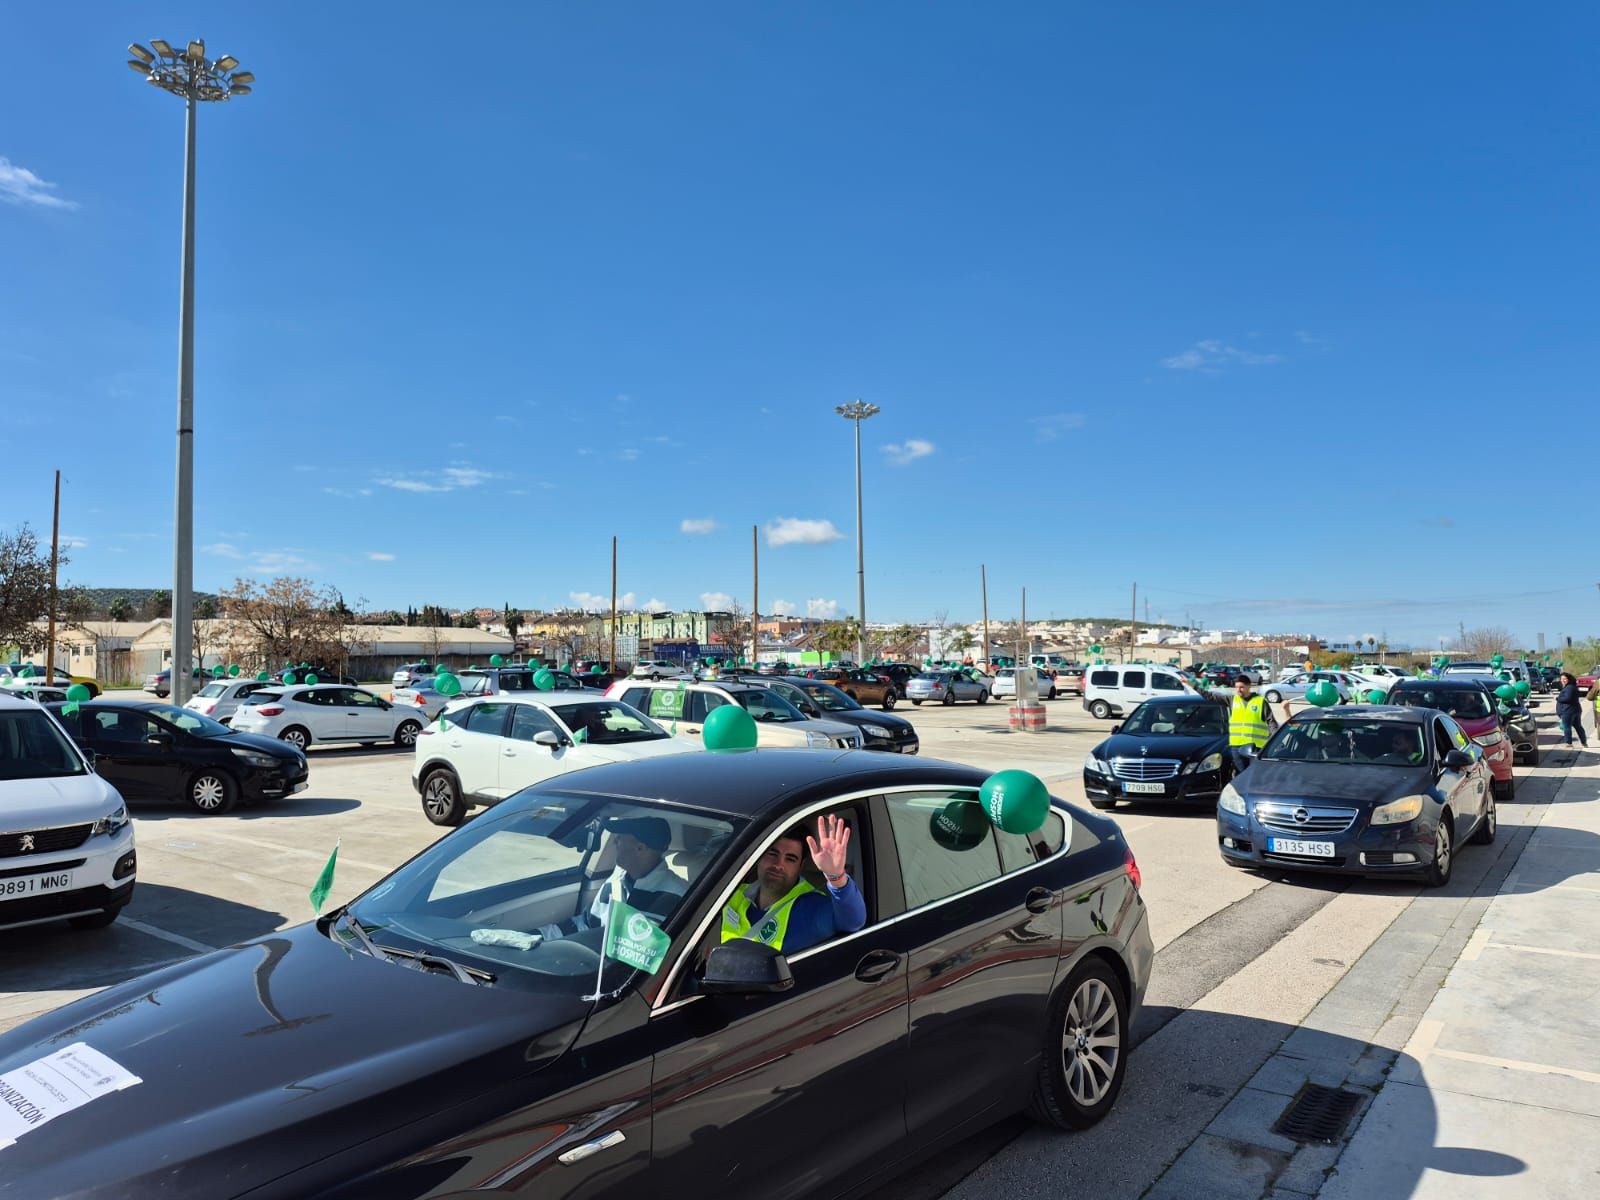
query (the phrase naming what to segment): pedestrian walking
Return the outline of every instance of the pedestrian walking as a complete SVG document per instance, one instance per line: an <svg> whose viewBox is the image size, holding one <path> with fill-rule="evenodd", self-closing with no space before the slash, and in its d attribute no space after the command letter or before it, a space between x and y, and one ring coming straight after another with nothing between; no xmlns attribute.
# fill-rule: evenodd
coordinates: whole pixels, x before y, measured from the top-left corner
<svg viewBox="0 0 1600 1200"><path fill-rule="evenodd" d="M1574 734L1583 747L1587 748L1587 739L1583 722L1583 696L1572 673L1563 670L1558 679L1559 688L1556 699L1556 714L1561 725L1565 745L1571 747Z"/></svg>

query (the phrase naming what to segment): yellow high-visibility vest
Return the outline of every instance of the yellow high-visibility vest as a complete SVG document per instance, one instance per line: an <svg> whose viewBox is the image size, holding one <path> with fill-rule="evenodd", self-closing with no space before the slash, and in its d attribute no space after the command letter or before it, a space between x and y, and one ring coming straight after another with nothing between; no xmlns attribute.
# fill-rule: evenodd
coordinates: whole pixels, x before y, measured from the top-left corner
<svg viewBox="0 0 1600 1200"><path fill-rule="evenodd" d="M1236 694L1233 698L1229 718L1229 747L1250 745L1258 749L1264 746L1270 734L1265 697L1254 695L1245 700Z"/></svg>
<svg viewBox="0 0 1600 1200"><path fill-rule="evenodd" d="M758 926L753 927L748 917L754 901L745 890L737 891L723 911L721 941L726 942L738 938L747 938L781 951L794 901L804 895L818 890L803 878L795 887L765 912Z"/></svg>

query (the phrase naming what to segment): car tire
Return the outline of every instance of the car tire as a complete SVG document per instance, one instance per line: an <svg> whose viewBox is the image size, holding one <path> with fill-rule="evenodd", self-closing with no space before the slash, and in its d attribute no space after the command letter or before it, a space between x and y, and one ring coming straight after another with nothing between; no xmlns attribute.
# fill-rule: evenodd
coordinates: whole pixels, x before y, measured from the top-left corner
<svg viewBox="0 0 1600 1200"><path fill-rule="evenodd" d="M421 800L424 813L431 823L441 826L459 826L466 814L466 806L461 794L459 784L451 771L444 769L438 769L429 773L422 781Z"/></svg>
<svg viewBox="0 0 1600 1200"><path fill-rule="evenodd" d="M990 693L986 690L984 690L979 693L977 700L978 705L984 705L990 700Z"/></svg>
<svg viewBox="0 0 1600 1200"><path fill-rule="evenodd" d="M1472 844L1485 845L1494 843L1497 831L1497 801L1492 791L1478 826L1471 837Z"/></svg>
<svg viewBox="0 0 1600 1200"><path fill-rule="evenodd" d="M955 702L955 695L953 690L947 689L943 698L942 703L946 706L953 706Z"/></svg>
<svg viewBox="0 0 1600 1200"><path fill-rule="evenodd" d="M110 926L120 914L123 906L102 909L96 912L69 918L69 924L72 929L82 931L101 929Z"/></svg>
<svg viewBox="0 0 1600 1200"><path fill-rule="evenodd" d="M238 785L225 771L208 769L197 772L189 781L185 794L190 804L201 813L207 815L222 815L232 810L237 802Z"/></svg>
<svg viewBox="0 0 1600 1200"><path fill-rule="evenodd" d="M891 691L884 696L881 707L883 711L892 711L896 704L896 695Z"/></svg>
<svg viewBox="0 0 1600 1200"><path fill-rule="evenodd" d="M1125 1077L1129 1040L1128 1004L1121 983L1109 964L1097 956L1082 961L1057 993L1050 1007L1039 1073L1028 1109L1030 1116L1042 1123L1064 1129L1082 1129L1094 1125L1112 1110ZM1108 1065L1105 1060L1108 1050L1114 1057ZM1087 1043L1091 1040L1101 1043L1091 1048Z"/></svg>
<svg viewBox="0 0 1600 1200"><path fill-rule="evenodd" d="M422 726L418 721L408 719L401 722L394 733L394 743L397 747L404 748L414 747Z"/></svg>
<svg viewBox="0 0 1600 1200"><path fill-rule="evenodd" d="M1111 715L1111 708L1109 704L1102 700L1097 700L1091 703L1089 711L1094 718L1101 720L1108 719Z"/></svg>
<svg viewBox="0 0 1600 1200"><path fill-rule="evenodd" d="M279 739L295 747L303 752L308 748L311 739L308 731L298 726L290 726L279 733Z"/></svg>
<svg viewBox="0 0 1600 1200"><path fill-rule="evenodd" d="M1532 751L1528 752L1524 760L1524 765L1531 766L1537 766L1540 760L1540 751L1536 746Z"/></svg>
<svg viewBox="0 0 1600 1200"><path fill-rule="evenodd" d="M1281 693L1275 690L1272 690L1265 693L1265 699L1270 704L1277 704L1281 703L1283 698Z"/></svg>
<svg viewBox="0 0 1600 1200"><path fill-rule="evenodd" d="M1453 815L1449 809L1443 809L1440 814L1436 828L1435 856L1424 877L1425 887L1436 888L1447 885L1452 875L1454 858Z"/></svg>
<svg viewBox="0 0 1600 1200"><path fill-rule="evenodd" d="M914 706L920 706L924 702L920 699L911 699L910 703Z"/></svg>
<svg viewBox="0 0 1600 1200"><path fill-rule="evenodd" d="M1492 792L1495 801L1509 803L1515 800L1515 777L1505 781L1494 781Z"/></svg>

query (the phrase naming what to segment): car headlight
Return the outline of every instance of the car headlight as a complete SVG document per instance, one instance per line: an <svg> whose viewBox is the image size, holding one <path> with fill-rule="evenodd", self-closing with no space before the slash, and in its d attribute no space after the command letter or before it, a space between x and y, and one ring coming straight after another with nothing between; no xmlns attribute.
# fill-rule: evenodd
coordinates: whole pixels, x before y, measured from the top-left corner
<svg viewBox="0 0 1600 1200"><path fill-rule="evenodd" d="M1372 825L1400 824L1414 820L1422 813L1424 799L1420 796L1412 796L1380 806L1374 810L1371 820Z"/></svg>
<svg viewBox="0 0 1600 1200"><path fill-rule="evenodd" d="M1198 762L1186 765L1183 769L1183 774L1215 772L1221 768L1222 756L1220 752L1214 752Z"/></svg>
<svg viewBox="0 0 1600 1200"><path fill-rule="evenodd" d="M832 741L827 735L812 731L807 731L806 736L808 747L828 747L832 745Z"/></svg>
<svg viewBox="0 0 1600 1200"><path fill-rule="evenodd" d="M91 836L103 834L111 835L115 833L128 824L129 817L126 805L119 805L118 809L112 813L95 821L91 830Z"/></svg>
<svg viewBox="0 0 1600 1200"><path fill-rule="evenodd" d="M272 755L257 751L235 747L231 747L231 752L243 762L255 768L269 769L279 766L279 760Z"/></svg>
<svg viewBox="0 0 1600 1200"><path fill-rule="evenodd" d="M1245 816L1247 811L1246 804L1243 798L1231 782L1224 787L1219 798L1219 809L1240 816Z"/></svg>
<svg viewBox="0 0 1600 1200"><path fill-rule="evenodd" d="M1091 753L1084 759L1084 769L1094 774L1105 775L1109 774L1105 763L1100 759Z"/></svg>
<svg viewBox="0 0 1600 1200"><path fill-rule="evenodd" d="M873 724L861 725L860 728L861 732L867 736L887 740L892 738L892 732L883 726Z"/></svg>
<svg viewBox="0 0 1600 1200"><path fill-rule="evenodd" d="M1502 732L1498 730L1494 730L1474 738L1479 745L1486 746L1492 746L1498 744L1504 740Z"/></svg>

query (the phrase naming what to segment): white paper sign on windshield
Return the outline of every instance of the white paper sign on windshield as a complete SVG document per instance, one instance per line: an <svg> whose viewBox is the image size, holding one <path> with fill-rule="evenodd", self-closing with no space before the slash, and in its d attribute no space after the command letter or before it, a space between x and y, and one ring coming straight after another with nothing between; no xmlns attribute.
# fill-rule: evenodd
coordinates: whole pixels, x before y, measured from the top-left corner
<svg viewBox="0 0 1600 1200"><path fill-rule="evenodd" d="M0 1151L12 1144L22 1135L97 1098L142 1083L141 1078L81 1041L54 1053L0 1075Z"/></svg>

